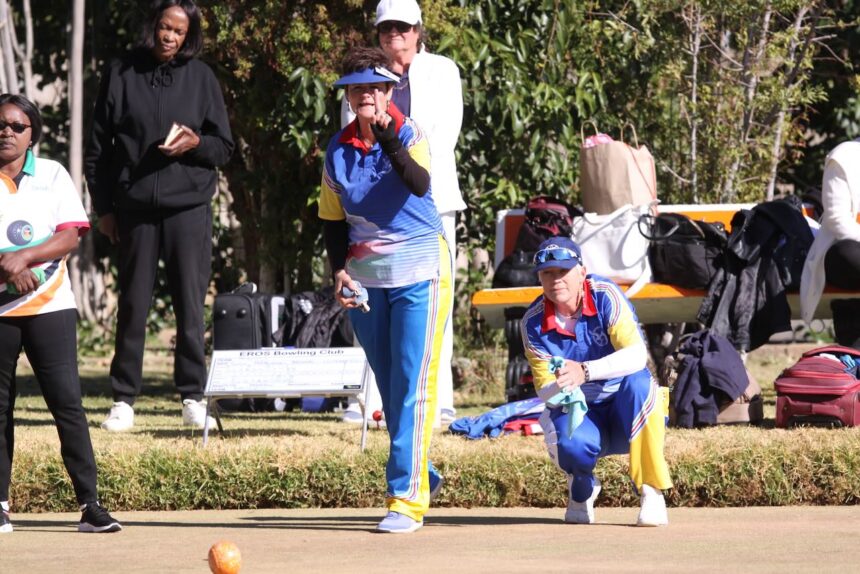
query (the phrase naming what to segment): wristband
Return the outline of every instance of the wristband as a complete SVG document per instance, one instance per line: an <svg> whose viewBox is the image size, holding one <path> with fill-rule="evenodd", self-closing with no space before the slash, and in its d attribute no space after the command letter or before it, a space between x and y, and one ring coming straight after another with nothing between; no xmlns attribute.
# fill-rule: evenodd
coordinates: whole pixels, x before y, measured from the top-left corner
<svg viewBox="0 0 860 574"><path fill-rule="evenodd" d="M586 383L590 382L590 375L587 363L583 362L584 363L580 363L584 376L584 383Z"/></svg>

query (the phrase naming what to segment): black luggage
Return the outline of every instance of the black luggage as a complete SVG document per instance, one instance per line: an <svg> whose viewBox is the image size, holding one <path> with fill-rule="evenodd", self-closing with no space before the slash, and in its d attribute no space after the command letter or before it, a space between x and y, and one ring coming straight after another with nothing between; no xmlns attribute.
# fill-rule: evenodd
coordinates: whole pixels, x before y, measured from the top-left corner
<svg viewBox="0 0 860 574"><path fill-rule="evenodd" d="M256 286L252 284L244 284L232 292L215 295L213 318L213 349L218 350L255 349L274 346L273 334L279 329L284 306L284 297L256 292Z"/></svg>
<svg viewBox="0 0 860 574"><path fill-rule="evenodd" d="M259 293L254 283L246 283L230 292L215 295L213 311L213 350L230 350L253 349L276 346L273 335L279 328L283 317L284 296ZM274 410L274 400L261 398L249 398L247 399L223 399L218 401L218 406L222 411L263 412Z"/></svg>
<svg viewBox="0 0 860 574"><path fill-rule="evenodd" d="M722 263L727 242L727 235L722 224L693 220L684 214L676 213L662 213L656 216L649 214L641 216L639 222L639 231L650 240L648 255L654 281L692 289L707 289ZM643 227L643 223L651 223L648 232Z"/></svg>

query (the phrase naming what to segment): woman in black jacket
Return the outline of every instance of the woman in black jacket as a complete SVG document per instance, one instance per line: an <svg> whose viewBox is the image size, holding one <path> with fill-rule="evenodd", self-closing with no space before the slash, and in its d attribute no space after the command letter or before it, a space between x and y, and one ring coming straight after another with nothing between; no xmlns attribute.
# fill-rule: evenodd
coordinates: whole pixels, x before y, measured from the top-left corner
<svg viewBox="0 0 860 574"><path fill-rule="evenodd" d="M133 427L133 404L142 387L142 366L146 328L159 258L163 259L177 322L174 380L183 402L183 424L202 428L207 417L202 397L206 376L204 348L204 299L211 272L212 199L217 187L216 167L226 164L234 147L220 87L209 66L195 58L202 46L200 14L192 0L159 0L144 27L140 45L125 57L111 62L102 77L86 159L86 177L98 219L98 229L119 247L118 269L119 297L115 352L110 371L114 402L103 428L112 432Z"/></svg>

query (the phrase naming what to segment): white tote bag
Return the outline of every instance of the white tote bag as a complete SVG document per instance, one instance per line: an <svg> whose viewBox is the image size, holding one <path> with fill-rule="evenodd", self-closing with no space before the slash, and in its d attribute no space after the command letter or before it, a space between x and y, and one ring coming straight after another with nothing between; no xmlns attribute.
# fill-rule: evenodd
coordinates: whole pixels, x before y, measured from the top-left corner
<svg viewBox="0 0 860 574"><path fill-rule="evenodd" d="M626 293L629 297L640 290L652 277L648 257L649 240L640 232L638 222L641 215L651 211L656 202L650 202L639 206L625 205L606 215L598 215L594 213L586 213L582 216L574 218L572 235L574 240L581 246L586 271L606 277L619 284L630 285Z"/></svg>

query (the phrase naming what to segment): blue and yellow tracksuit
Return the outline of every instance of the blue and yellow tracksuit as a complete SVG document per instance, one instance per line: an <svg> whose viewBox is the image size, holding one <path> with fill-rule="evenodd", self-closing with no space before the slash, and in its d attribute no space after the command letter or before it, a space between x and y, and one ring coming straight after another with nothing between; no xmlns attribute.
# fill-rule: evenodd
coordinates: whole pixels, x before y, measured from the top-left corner
<svg viewBox="0 0 860 574"><path fill-rule="evenodd" d="M388 508L420 522L429 505L429 473L436 473L427 459L436 410L436 382L443 335L452 296L452 266L440 219L432 198L432 190L422 197L413 195L396 172L378 143L369 148L360 140L356 120L333 137L328 145L320 199L320 218L328 220L344 220L348 223L350 244L346 270L352 279L360 282L368 291L369 314L351 309L350 319L378 383L390 441L390 452L386 471ZM429 171L430 159L427 140L412 120L405 117L392 105L389 110L403 146L417 163Z"/></svg>
<svg viewBox="0 0 860 574"><path fill-rule="evenodd" d="M581 385L589 409L582 422L569 437L567 415L561 408L547 409L541 419L550 456L572 478L571 495L578 502L584 501L591 495L594 484L593 470L601 456L630 453L630 477L637 490L644 484L660 489L670 488L672 484L663 454L665 431L665 413L663 397L646 367L629 375L608 380L595 380ZM554 305L542 296L531 304L521 322L521 327L526 357L529 361L538 394L546 401L554 391L548 386L556 380L547 367L553 355L578 362L595 361L625 347L643 342L633 306L611 280L589 274L583 284L583 311L571 333L556 325Z"/></svg>

